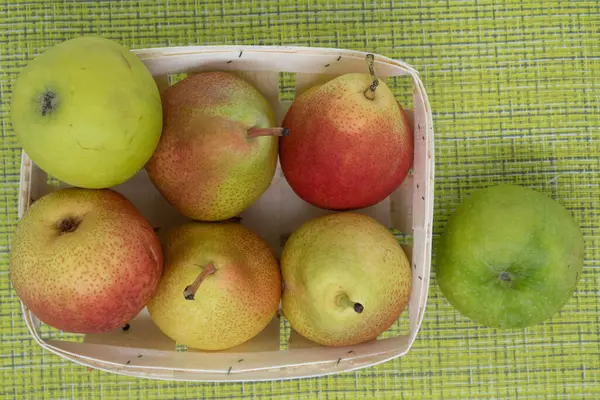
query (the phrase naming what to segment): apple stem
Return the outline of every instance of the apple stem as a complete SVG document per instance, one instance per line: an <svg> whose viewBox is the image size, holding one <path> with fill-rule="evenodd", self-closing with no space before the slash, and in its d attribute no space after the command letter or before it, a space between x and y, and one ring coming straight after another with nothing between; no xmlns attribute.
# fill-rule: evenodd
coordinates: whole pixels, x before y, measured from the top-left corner
<svg viewBox="0 0 600 400"><path fill-rule="evenodd" d="M289 129L282 127L277 127L275 128L251 128L248 132L248 137L253 138L261 136L289 136Z"/></svg>
<svg viewBox="0 0 600 400"><path fill-rule="evenodd" d="M360 303L349 300L347 296L345 294L341 294L343 295L338 296L337 302L339 306L344 307L351 307L353 308L355 312L359 314L363 312L364 308L364 306Z"/></svg>
<svg viewBox="0 0 600 400"><path fill-rule="evenodd" d="M367 54L366 58L370 74L373 81L367 90L365 90L364 94L367 99L372 100L375 98L375 93L377 86L378 88L379 80L375 74L374 63L374 54Z"/></svg>
<svg viewBox="0 0 600 400"><path fill-rule="evenodd" d="M203 267L202 271L194 281L191 285L186 286L183 293L186 300L195 300L195 294L201 284L207 276L212 274L216 272L216 268L212 262Z"/></svg>

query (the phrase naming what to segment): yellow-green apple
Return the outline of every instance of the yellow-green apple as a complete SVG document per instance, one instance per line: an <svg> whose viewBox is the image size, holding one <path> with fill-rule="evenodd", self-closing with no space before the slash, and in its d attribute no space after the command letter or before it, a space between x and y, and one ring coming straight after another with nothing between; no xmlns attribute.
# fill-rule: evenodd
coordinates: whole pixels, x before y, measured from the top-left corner
<svg viewBox="0 0 600 400"><path fill-rule="evenodd" d="M163 94L164 125L161 140L146 168L152 181L162 195L183 214L193 219L207 221L224 220L235 216L256 201L270 185L276 168L278 145L278 135L284 135L288 131L274 127L275 119L272 109L260 92L245 80L233 74L224 72L204 72L188 77L167 89Z"/></svg>
<svg viewBox="0 0 600 400"><path fill-rule="evenodd" d="M126 323L142 310L155 292L162 270L162 252L159 241L152 228L130 201L120 194L109 189L98 189L67 188L43 196L26 211L18 225L12 241L10 260L10 279L18 296L26 306L46 324L65 331L79 333L94 333L112 330Z"/></svg>
<svg viewBox="0 0 600 400"><path fill-rule="evenodd" d="M499 328L522 328L540 323L557 313L572 296L581 274L584 258L584 245L581 230L572 216L560 203L537 191L516 185L502 184L475 191L456 210L451 216L438 243L436 259L436 277L441 290L449 301L459 312L482 325Z"/></svg>
<svg viewBox="0 0 600 400"><path fill-rule="evenodd" d="M98 37L86 36L65 41L47 50L28 63L20 73L13 91L11 111L12 126L19 142L24 150L37 165L49 174L71 185L88 188L105 188L122 183L142 169L156 147L161 134L162 114L160 95L153 77L140 59L116 42Z"/></svg>

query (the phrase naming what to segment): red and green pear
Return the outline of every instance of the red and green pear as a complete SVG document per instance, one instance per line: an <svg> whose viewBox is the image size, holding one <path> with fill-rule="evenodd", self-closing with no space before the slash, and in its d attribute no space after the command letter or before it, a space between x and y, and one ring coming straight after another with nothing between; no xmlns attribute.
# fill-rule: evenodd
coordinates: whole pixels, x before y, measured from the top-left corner
<svg viewBox="0 0 600 400"><path fill-rule="evenodd" d="M75 188L67 188L44 196L35 202L25 213L18 225L11 244L10 265L10 279L19 298L40 320L49 325L67 332L82 333L96 333L109 331L124 325L142 310L156 290L162 271L163 261L160 243L152 228L130 201L120 194L109 189L98 190Z"/></svg>
<svg viewBox="0 0 600 400"><path fill-rule="evenodd" d="M299 197L320 208L336 210L346 210L368 207L381 201L392 193L406 177L413 160L413 135L409 120L390 89L382 80L376 79L377 85L369 74L349 73L338 77L321 85L313 87L303 93L293 102L284 119L283 126L290 131L288 136L280 140L280 161L286 180Z"/></svg>
<svg viewBox="0 0 600 400"><path fill-rule="evenodd" d="M189 218L206 221L226 220L237 215L257 200L270 185L275 171L278 153L278 136L286 133L285 129L275 128L275 116L269 104L259 91L245 80L233 74L224 72L205 72L189 76L166 90L162 96L164 120L162 136L157 149L146 168L152 181L166 200Z"/></svg>

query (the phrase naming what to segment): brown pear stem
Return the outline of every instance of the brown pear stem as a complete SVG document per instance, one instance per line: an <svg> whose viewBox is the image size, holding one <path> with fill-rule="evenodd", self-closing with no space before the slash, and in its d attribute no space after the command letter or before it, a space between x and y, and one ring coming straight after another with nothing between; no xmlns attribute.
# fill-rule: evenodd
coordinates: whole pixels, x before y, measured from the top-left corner
<svg viewBox="0 0 600 400"><path fill-rule="evenodd" d="M202 271L194 281L191 285L186 286L183 293L186 300L195 300L195 294L201 284L207 276L212 274L216 272L216 268L212 262L203 267Z"/></svg>
<svg viewBox="0 0 600 400"><path fill-rule="evenodd" d="M369 88L365 90L364 94L367 99L372 100L375 98L375 93L377 86L378 88L379 80L375 74L374 63L374 54L367 54L366 58L370 74L373 81Z"/></svg>
<svg viewBox="0 0 600 400"><path fill-rule="evenodd" d="M289 136L289 129L282 127L277 127L275 128L251 128L248 132L248 137L253 138L261 136Z"/></svg>
<svg viewBox="0 0 600 400"><path fill-rule="evenodd" d="M342 307L349 307L353 308L355 312L359 314L363 312L364 308L364 306L360 303L354 302L350 300L349 299L346 294L343 294L338 296L337 301L338 305Z"/></svg>

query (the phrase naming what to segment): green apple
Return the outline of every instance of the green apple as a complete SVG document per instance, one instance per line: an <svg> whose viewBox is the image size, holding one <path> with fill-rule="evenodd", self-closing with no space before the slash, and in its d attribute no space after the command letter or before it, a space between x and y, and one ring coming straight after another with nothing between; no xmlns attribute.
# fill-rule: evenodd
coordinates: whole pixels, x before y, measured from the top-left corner
<svg viewBox="0 0 600 400"><path fill-rule="evenodd" d="M65 41L51 48L34 59L21 71L13 92L11 111L13 129L23 149L35 163L47 173L71 185L87 188L104 188L122 183L142 169L153 153L159 141L162 128L162 107L159 91L152 76L140 59L116 42L102 38L85 36Z"/></svg>
<svg viewBox="0 0 600 400"><path fill-rule="evenodd" d="M560 203L534 190L514 185L499 185L477 191L461 204L451 216L439 241L436 258L436 276L441 290L452 305L461 313L482 325L499 328L522 328L540 323L557 313L571 297L575 289L583 268L584 246L581 230L571 215Z"/></svg>

